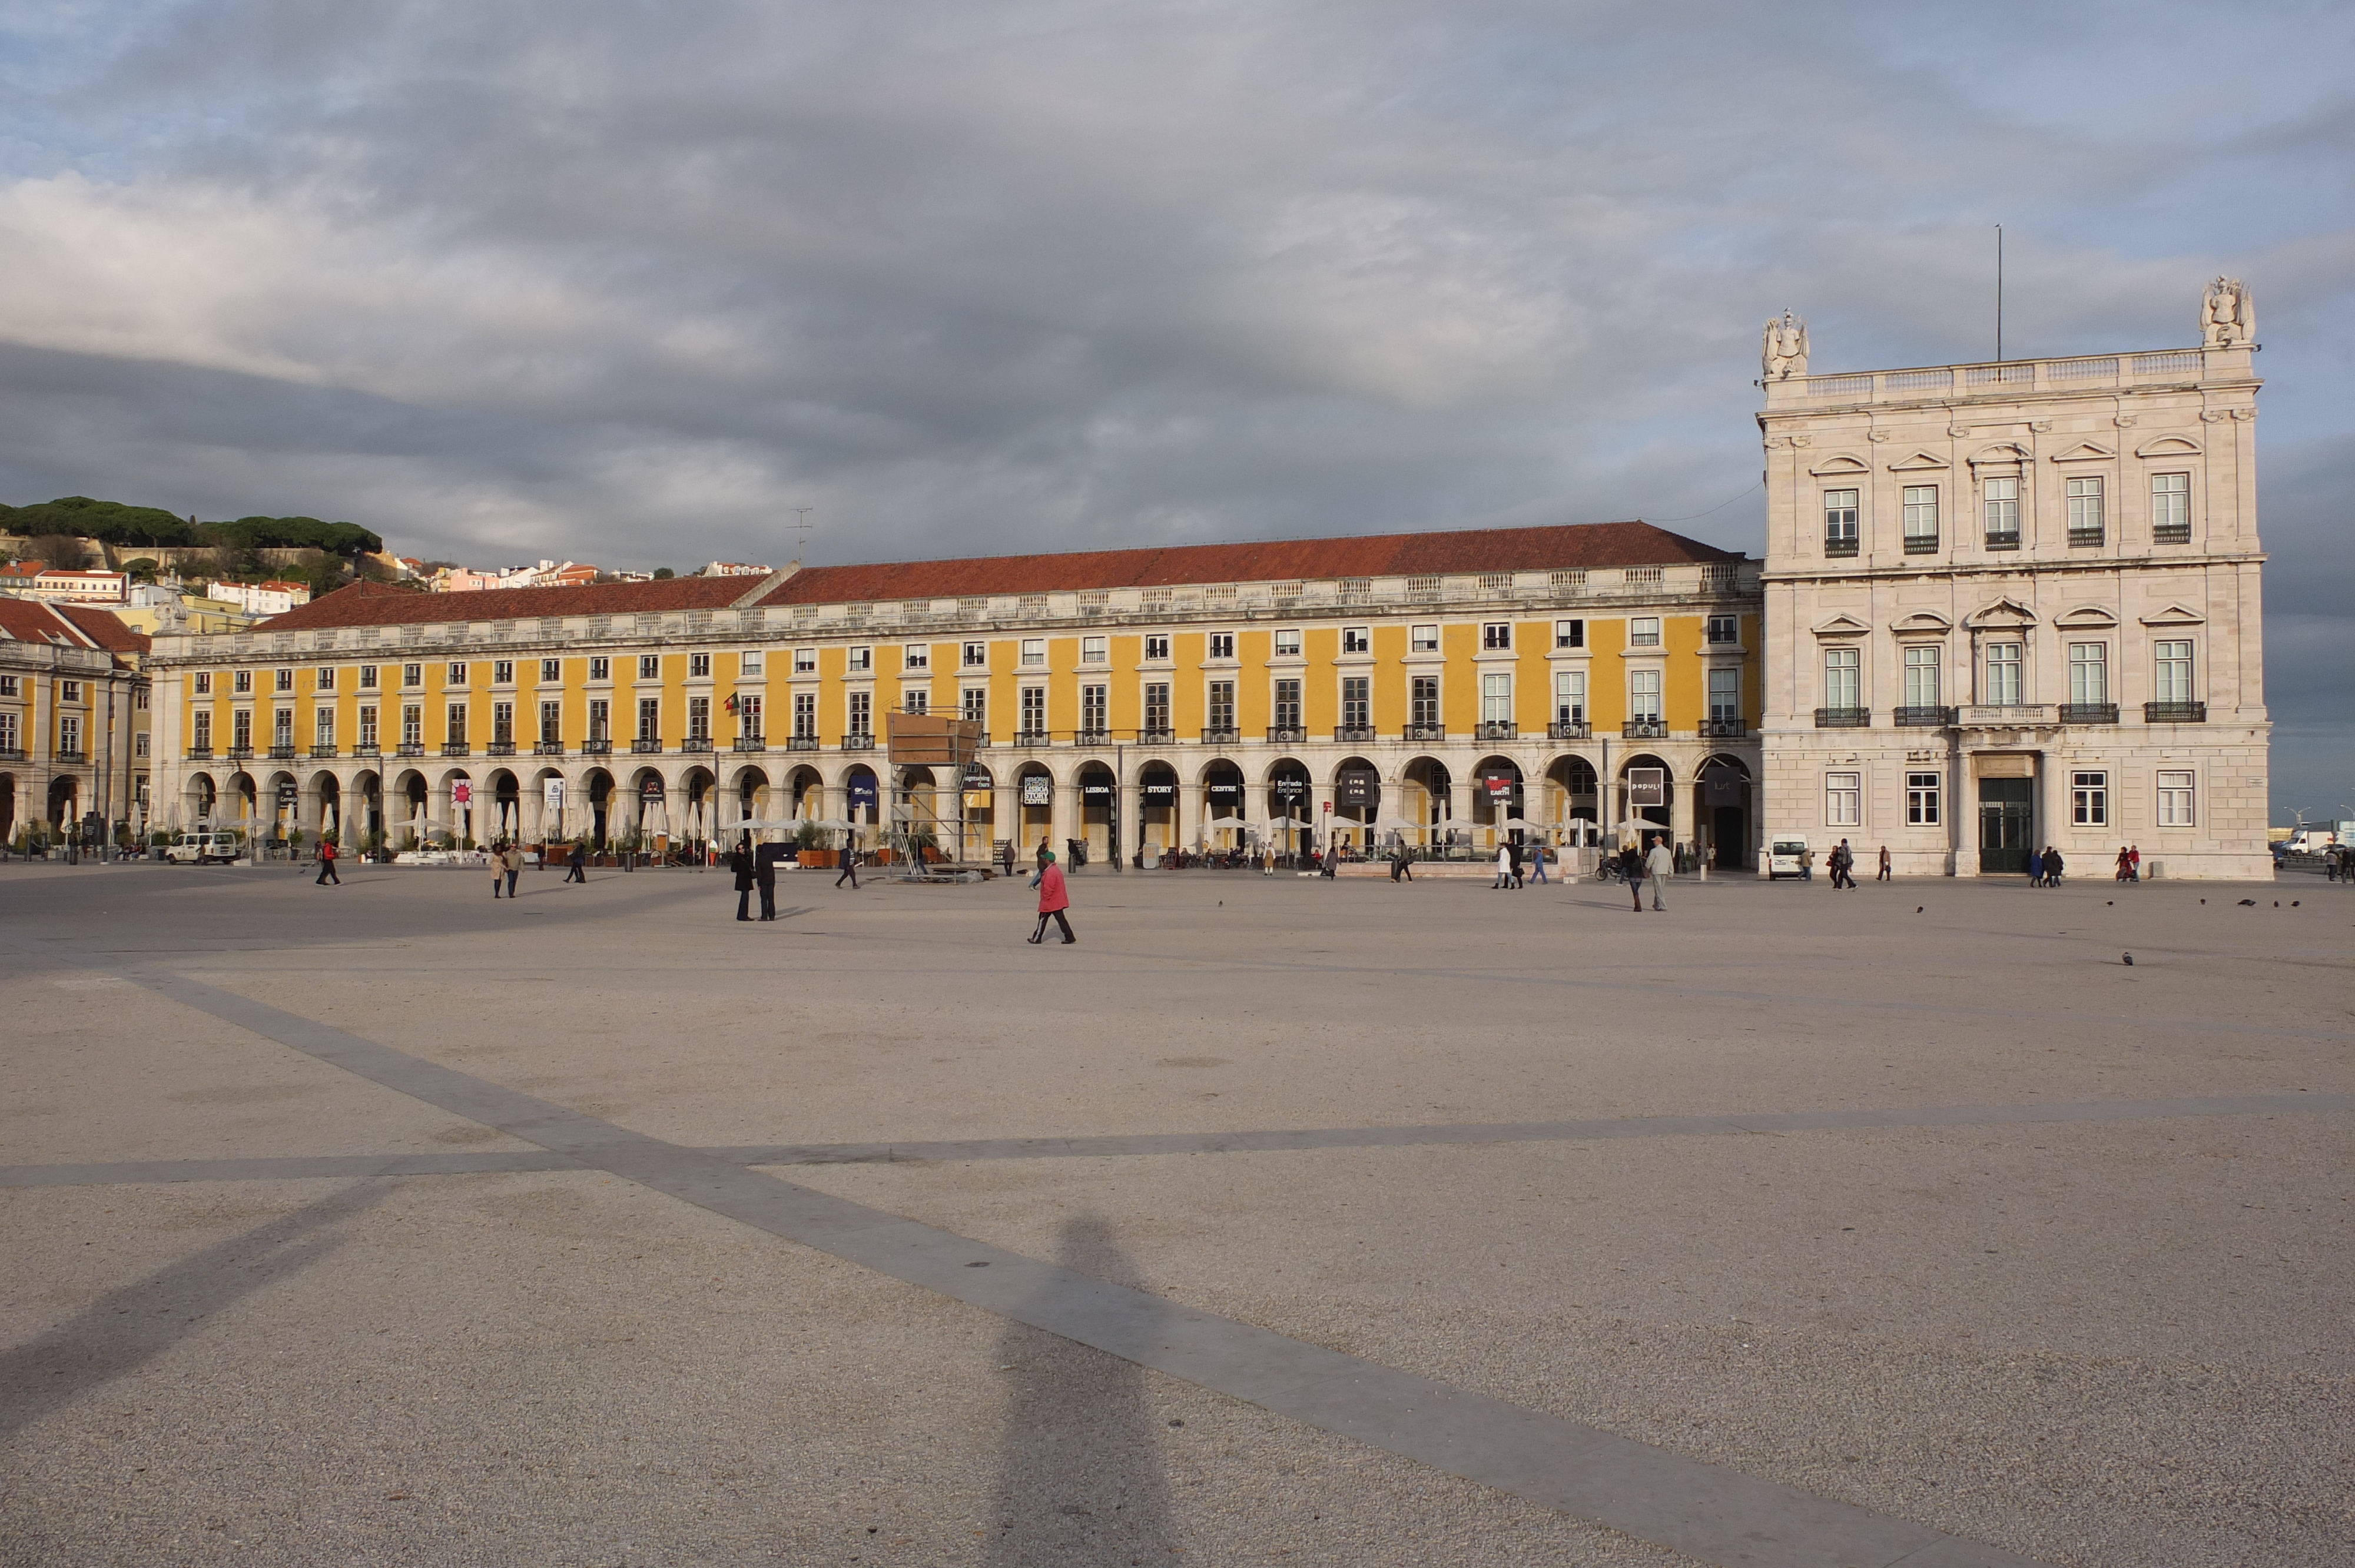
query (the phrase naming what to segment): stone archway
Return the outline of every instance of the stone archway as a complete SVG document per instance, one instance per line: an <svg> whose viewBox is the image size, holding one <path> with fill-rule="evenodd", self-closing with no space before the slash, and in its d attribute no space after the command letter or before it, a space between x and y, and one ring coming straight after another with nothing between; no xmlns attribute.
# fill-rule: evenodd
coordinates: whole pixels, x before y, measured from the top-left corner
<svg viewBox="0 0 2355 1568"><path fill-rule="evenodd" d="M1697 772L1694 787L1694 843L1712 866L1724 873L1755 869L1753 782L1748 767L1741 758L1722 753L1706 758Z"/></svg>

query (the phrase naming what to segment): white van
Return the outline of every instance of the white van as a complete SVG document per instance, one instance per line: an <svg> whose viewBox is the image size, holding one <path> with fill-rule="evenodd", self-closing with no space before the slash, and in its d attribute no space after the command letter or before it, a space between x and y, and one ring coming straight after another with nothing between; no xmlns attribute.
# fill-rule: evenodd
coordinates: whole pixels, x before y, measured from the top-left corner
<svg viewBox="0 0 2355 1568"><path fill-rule="evenodd" d="M1808 849L1807 842L1803 838L1777 837L1769 842L1768 872L1771 881L1785 875L1796 877L1803 875L1802 856Z"/></svg>
<svg viewBox="0 0 2355 1568"><path fill-rule="evenodd" d="M229 863L239 859L242 852L237 834L228 831L197 831L176 833L162 857L172 863L202 864L210 862Z"/></svg>

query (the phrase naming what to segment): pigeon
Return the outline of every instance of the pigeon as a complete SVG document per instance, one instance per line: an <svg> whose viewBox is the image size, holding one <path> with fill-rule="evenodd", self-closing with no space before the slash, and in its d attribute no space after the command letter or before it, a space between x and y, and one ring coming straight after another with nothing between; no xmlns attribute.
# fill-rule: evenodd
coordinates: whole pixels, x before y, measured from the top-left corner
<svg viewBox="0 0 2355 1568"><path fill-rule="evenodd" d="M2203 906L2206 902L2204 897L2200 900L2200 902Z"/></svg>
<svg viewBox="0 0 2355 1568"><path fill-rule="evenodd" d="M2133 967L2135 963L2132 954L2130 952L2122 954L2123 963L2128 967Z"/></svg>
<svg viewBox="0 0 2355 1568"><path fill-rule="evenodd" d="M2240 906L2254 906L2256 902L2254 898L2243 898L2238 902Z"/></svg>
<svg viewBox="0 0 2355 1568"><path fill-rule="evenodd" d="M1918 915L1924 912L1925 906L1917 906L1916 914Z"/></svg>
<svg viewBox="0 0 2355 1568"><path fill-rule="evenodd" d="M2113 899L2109 901L2105 901L2105 906L2114 906L2115 902Z"/></svg>
<svg viewBox="0 0 2355 1568"><path fill-rule="evenodd" d="M2301 901L2296 900L2293 900L2291 906L2295 908L2300 906Z"/></svg>

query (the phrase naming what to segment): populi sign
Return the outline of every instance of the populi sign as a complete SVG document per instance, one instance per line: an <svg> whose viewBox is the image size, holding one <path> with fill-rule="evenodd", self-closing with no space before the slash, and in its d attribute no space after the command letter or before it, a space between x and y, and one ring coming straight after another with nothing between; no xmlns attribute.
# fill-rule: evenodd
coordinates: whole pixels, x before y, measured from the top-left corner
<svg viewBox="0 0 2355 1568"><path fill-rule="evenodd" d="M453 804L460 807L469 806L474 796L470 780L460 779L452 784L452 800Z"/></svg>

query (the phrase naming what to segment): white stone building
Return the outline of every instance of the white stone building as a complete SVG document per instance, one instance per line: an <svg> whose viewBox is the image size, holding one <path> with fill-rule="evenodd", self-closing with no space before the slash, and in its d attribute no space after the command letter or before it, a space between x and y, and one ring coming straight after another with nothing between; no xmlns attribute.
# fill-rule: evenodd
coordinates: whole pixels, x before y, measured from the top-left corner
<svg viewBox="0 0 2355 1568"><path fill-rule="evenodd" d="M1822 856L1845 837L1867 878L1883 844L1900 874L2017 874L2032 848L2059 847L2073 876L2108 874L2121 846L2138 847L2147 876L2266 877L2268 728L2262 681L2261 551L2256 523L2253 313L2245 287L2220 278L2202 302L2200 347L2115 355L1810 376L1805 324L1788 316L1767 328L1763 430L1769 501L1764 582L1764 825L1768 838L1805 838Z"/></svg>

